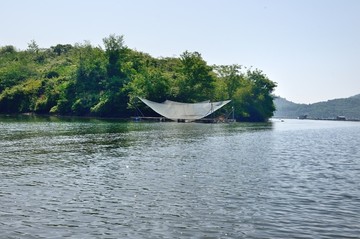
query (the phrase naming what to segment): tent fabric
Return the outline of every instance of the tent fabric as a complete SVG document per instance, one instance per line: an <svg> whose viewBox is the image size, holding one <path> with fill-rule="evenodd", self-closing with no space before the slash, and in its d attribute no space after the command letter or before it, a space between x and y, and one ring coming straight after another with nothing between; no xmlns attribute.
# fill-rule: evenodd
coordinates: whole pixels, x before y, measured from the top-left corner
<svg viewBox="0 0 360 239"><path fill-rule="evenodd" d="M178 102L167 100L162 103L155 102L139 97L140 100L147 105L156 112L166 118L173 120L194 120L201 119L209 115L222 107L231 101L231 100L215 102L206 101L197 103L186 103Z"/></svg>

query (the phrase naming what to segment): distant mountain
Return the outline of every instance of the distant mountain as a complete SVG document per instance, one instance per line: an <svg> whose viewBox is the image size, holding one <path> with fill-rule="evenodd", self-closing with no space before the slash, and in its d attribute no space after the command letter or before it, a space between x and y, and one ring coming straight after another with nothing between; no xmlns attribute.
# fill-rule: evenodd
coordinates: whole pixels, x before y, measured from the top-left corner
<svg viewBox="0 0 360 239"><path fill-rule="evenodd" d="M360 94L356 95L349 98L355 98L360 99Z"/></svg>
<svg viewBox="0 0 360 239"><path fill-rule="evenodd" d="M280 97L276 98L274 102L277 110L274 113L274 117L283 118L297 118L300 116L307 115L308 118L325 119L333 119L339 116L344 116L348 119L360 119L360 94L347 98L330 100L325 102L321 102L310 104L299 104L292 102Z"/></svg>

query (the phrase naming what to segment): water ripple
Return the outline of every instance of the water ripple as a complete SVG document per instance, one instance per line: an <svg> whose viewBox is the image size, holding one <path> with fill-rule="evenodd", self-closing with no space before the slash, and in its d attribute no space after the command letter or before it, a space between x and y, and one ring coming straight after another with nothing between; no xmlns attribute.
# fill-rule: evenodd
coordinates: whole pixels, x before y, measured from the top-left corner
<svg viewBox="0 0 360 239"><path fill-rule="evenodd" d="M358 174L360 167L360 153L356 144L360 129L359 125L348 122L327 122L291 121L262 124L222 124L216 125L164 123L128 123L112 121L86 120L7 120L0 121L0 181L0 238L58 238L62 237L77 238L357 238L360 233L360 181Z"/></svg>

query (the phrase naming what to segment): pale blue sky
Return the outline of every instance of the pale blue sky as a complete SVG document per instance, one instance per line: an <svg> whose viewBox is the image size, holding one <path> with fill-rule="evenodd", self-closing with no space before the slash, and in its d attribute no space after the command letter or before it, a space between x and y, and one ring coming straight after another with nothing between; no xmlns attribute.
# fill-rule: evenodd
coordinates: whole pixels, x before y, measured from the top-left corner
<svg viewBox="0 0 360 239"><path fill-rule="evenodd" d="M200 52L205 60L210 64L238 64L248 67L259 68L272 80L278 83L276 94L298 103L311 103L331 99L348 97L360 93L360 1L356 0L128 0L60 0L0 0L1 5L0 24L0 46L11 44L20 49L26 49L29 42L34 39L39 46L45 48L56 44L75 43L87 40L94 45L102 45L102 39L110 34L124 35L126 46L148 53L155 57L178 56L186 50Z"/></svg>

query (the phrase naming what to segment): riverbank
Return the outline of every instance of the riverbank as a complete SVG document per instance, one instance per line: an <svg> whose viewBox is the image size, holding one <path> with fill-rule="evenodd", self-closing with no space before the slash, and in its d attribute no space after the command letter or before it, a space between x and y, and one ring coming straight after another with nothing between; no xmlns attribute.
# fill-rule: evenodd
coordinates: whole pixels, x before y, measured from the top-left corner
<svg viewBox="0 0 360 239"><path fill-rule="evenodd" d="M26 113L22 113L18 114L0 114L0 116L7 117L17 118L26 117L30 118L57 119L55 118L64 119L69 119L92 120L114 120L127 122L130 121L139 122L143 121L148 122L173 122L173 120L168 119L164 117L145 117L135 116L127 118L115 117L109 117L87 116L76 116L68 115L48 114ZM232 123L237 121L234 119L227 119L223 117L218 117L214 118L207 118L199 119L191 122L204 123ZM186 123L186 121L181 120L177 121L181 123Z"/></svg>
<svg viewBox="0 0 360 239"><path fill-rule="evenodd" d="M271 119L275 119L282 120L289 119L294 120L292 119L303 120L310 120L327 121L343 121L356 122L360 122L360 119L350 119L344 118L346 119L330 118L294 118L278 117L274 117Z"/></svg>

